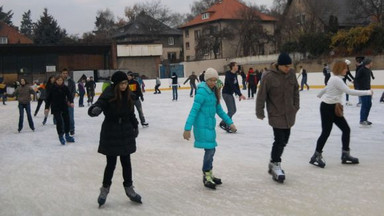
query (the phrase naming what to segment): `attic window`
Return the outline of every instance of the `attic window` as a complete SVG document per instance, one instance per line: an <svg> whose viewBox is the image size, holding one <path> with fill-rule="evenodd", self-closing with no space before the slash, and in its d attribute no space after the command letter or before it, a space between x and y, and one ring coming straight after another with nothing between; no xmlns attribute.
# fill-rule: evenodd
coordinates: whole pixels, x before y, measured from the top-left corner
<svg viewBox="0 0 384 216"><path fill-rule="evenodd" d="M8 44L8 38L6 37L0 37L0 44Z"/></svg>
<svg viewBox="0 0 384 216"><path fill-rule="evenodd" d="M203 13L202 18L203 20L208 19L209 19L209 15L211 14L207 13Z"/></svg>

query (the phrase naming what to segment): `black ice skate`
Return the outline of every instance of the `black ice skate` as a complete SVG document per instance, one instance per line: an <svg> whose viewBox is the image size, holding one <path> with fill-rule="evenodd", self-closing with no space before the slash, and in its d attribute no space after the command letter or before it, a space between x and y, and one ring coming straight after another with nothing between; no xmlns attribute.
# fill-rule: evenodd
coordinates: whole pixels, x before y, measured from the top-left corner
<svg viewBox="0 0 384 216"><path fill-rule="evenodd" d="M221 123L220 122L219 127L229 133L232 133L231 128L230 130L230 126L229 128L225 123Z"/></svg>
<svg viewBox="0 0 384 216"><path fill-rule="evenodd" d="M141 198L141 196L135 192L133 188L135 187L131 186L129 187L124 187L126 194L129 198L130 200L134 202L142 204L140 203L142 203Z"/></svg>
<svg viewBox="0 0 384 216"><path fill-rule="evenodd" d="M102 205L104 205L105 204L107 196L109 192L110 187L101 187L100 190L100 194L98 198L99 209Z"/></svg>
<svg viewBox="0 0 384 216"><path fill-rule="evenodd" d="M268 173L272 175L272 179L280 183L284 183L285 178L285 174L284 170L281 169L280 162L270 162L269 164L269 168Z"/></svg>
<svg viewBox="0 0 384 216"><path fill-rule="evenodd" d="M149 124L147 122L143 122L142 124L141 122L142 127L149 127Z"/></svg>
<svg viewBox="0 0 384 216"><path fill-rule="evenodd" d="M319 167L324 168L326 164L324 160L323 159L322 154L316 151L312 157L311 158L309 162L309 163Z"/></svg>
<svg viewBox="0 0 384 216"><path fill-rule="evenodd" d="M211 189L216 189L216 184L213 180L211 174L212 174L211 171L207 171L209 172L204 172L203 179L204 186Z"/></svg>
<svg viewBox="0 0 384 216"><path fill-rule="evenodd" d="M359 164L359 159L351 156L350 153L350 151L344 151L343 149L341 159L342 160L342 164Z"/></svg>

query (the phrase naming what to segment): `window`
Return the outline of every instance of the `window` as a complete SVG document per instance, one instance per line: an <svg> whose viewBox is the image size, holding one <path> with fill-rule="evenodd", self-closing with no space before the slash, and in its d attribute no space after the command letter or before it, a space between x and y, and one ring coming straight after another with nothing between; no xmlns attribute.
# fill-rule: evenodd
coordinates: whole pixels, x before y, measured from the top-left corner
<svg viewBox="0 0 384 216"><path fill-rule="evenodd" d="M195 30L194 32L195 40L198 40L201 36L201 30Z"/></svg>
<svg viewBox="0 0 384 216"><path fill-rule="evenodd" d="M185 32L185 38L189 38L189 30L187 30L189 29L185 30L184 34Z"/></svg>
<svg viewBox="0 0 384 216"><path fill-rule="evenodd" d="M190 56L186 56L186 60L189 61L190 61L191 57L190 59Z"/></svg>
<svg viewBox="0 0 384 216"><path fill-rule="evenodd" d="M0 37L0 44L8 44L8 38L6 37Z"/></svg>
<svg viewBox="0 0 384 216"><path fill-rule="evenodd" d="M174 45L174 37L168 37L168 45Z"/></svg>
<svg viewBox="0 0 384 216"><path fill-rule="evenodd" d="M176 52L170 52L168 53L167 54L168 60L172 63L176 62L177 59Z"/></svg>
<svg viewBox="0 0 384 216"><path fill-rule="evenodd" d="M205 13L202 15L202 19L204 19L202 20L209 19L209 13Z"/></svg>
<svg viewBox="0 0 384 216"><path fill-rule="evenodd" d="M186 50L189 50L190 48L190 43L188 42L186 42Z"/></svg>

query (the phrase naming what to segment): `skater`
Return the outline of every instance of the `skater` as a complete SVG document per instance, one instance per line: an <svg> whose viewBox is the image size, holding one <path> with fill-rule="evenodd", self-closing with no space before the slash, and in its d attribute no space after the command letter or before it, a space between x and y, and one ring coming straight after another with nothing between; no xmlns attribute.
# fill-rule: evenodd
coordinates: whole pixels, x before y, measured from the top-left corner
<svg viewBox="0 0 384 216"><path fill-rule="evenodd" d="M204 78L205 72L204 70L200 75L199 78L200 82L204 82L206 80Z"/></svg>
<svg viewBox="0 0 384 216"><path fill-rule="evenodd" d="M239 72L241 73L239 73L242 78L242 86L243 88L241 89L245 90L247 89L246 85L248 80L247 77L247 76L241 67L239 65ZM248 72L249 74L249 71Z"/></svg>
<svg viewBox="0 0 384 216"><path fill-rule="evenodd" d="M205 150L202 169L204 186L211 189L216 189L216 185L222 184L221 179L214 177L212 170L213 159L216 149L217 144L215 139L216 137L215 127L216 123L215 115L217 114L229 125L232 132L236 132L236 128L229 116L224 112L220 104L220 92L216 85L219 78L217 71L212 68L207 68L205 75L205 82L201 82L198 86L197 94L194 100L194 102L186 122L183 135L184 139L189 140L191 136L191 130L193 126L195 140L194 145L195 148L201 148Z"/></svg>
<svg viewBox="0 0 384 216"><path fill-rule="evenodd" d="M43 83L39 85L37 89L40 94L39 98L38 99L38 103L34 113L34 115L35 117L38 113L40 109L42 102L46 100L47 96L46 98L46 82L44 81Z"/></svg>
<svg viewBox="0 0 384 216"><path fill-rule="evenodd" d="M6 103L5 103L7 99L7 86L3 81L0 85L0 96L2 99L3 106L4 105L6 105Z"/></svg>
<svg viewBox="0 0 384 216"><path fill-rule="evenodd" d="M87 105L89 106L93 104L93 100L94 100L96 84L93 78L93 76L90 76L89 79L90 80L86 82L85 86L87 93Z"/></svg>
<svg viewBox="0 0 384 216"><path fill-rule="evenodd" d="M193 91L195 96L196 94L196 83L195 83L196 81L199 82L198 78L195 74L195 72L191 72L193 73L187 78L183 84L185 85L188 81L190 82L190 86L191 88L190 93L190 97L193 97Z"/></svg>
<svg viewBox="0 0 384 216"><path fill-rule="evenodd" d="M140 120L141 125L144 127L148 127L149 124L145 121L145 117L144 116L141 102L144 102L144 98L139 83L135 80L134 79L133 74L130 70L127 74L130 91L132 92L134 104L138 112Z"/></svg>
<svg viewBox="0 0 384 216"><path fill-rule="evenodd" d="M296 114L300 107L299 104L299 87L294 70L291 69L292 61L288 54L284 53L281 53L278 58L277 62L270 71L264 73L257 96L256 103L256 114L257 118L263 120L265 117L264 111L265 103L267 108L269 124L272 126L274 134L274 141L271 153L271 159L269 165L269 172L274 180L283 183L285 179L285 174L281 167L281 158L283 151L289 140L291 129L295 122Z"/></svg>
<svg viewBox="0 0 384 216"><path fill-rule="evenodd" d="M178 99L178 87L180 87L180 86L178 82L178 77L175 72L174 72L171 77L172 85L171 83L172 89L172 95L173 97L172 101L177 101Z"/></svg>
<svg viewBox="0 0 384 216"><path fill-rule="evenodd" d="M314 154L311 158L309 162L314 165L319 167L324 168L326 164L322 157L323 149L332 129L333 123L341 129L342 133L342 152L341 159L343 164L348 163L356 164L360 161L356 158L350 156L350 150L349 146L350 142L350 128L344 116L336 114L335 109L336 104L339 104L341 107L342 99L342 94L347 93L351 95L361 96L366 95L372 95L374 91L370 90L352 90L343 82L342 78L345 76L348 69L346 63L342 61L337 61L334 65L332 71L334 75L330 79L327 86L318 94L318 97L322 99L320 107L320 111L322 127L322 132L320 136L317 141L316 149Z"/></svg>
<svg viewBox="0 0 384 216"><path fill-rule="evenodd" d="M300 72L298 78L298 80L300 76L302 76L301 83L301 87L300 91L303 91L304 85L306 85L308 91L309 89L309 85L307 83L307 73L306 69L304 69L301 65L300 68Z"/></svg>
<svg viewBox="0 0 384 216"><path fill-rule="evenodd" d="M53 75L49 77L46 83L45 90L46 88L46 95L45 104L47 104L47 99L50 93L52 88L55 84L55 76ZM44 119L42 123L44 125L46 124L49 113L49 109L51 108L48 108L48 112L46 109L44 112ZM53 119L53 123L56 124L56 122L54 118ZM53 114L52 112L51 114Z"/></svg>
<svg viewBox="0 0 384 216"><path fill-rule="evenodd" d="M159 77L156 77L156 81L155 90L154 94L161 94L161 90L160 92L159 88L161 84L161 81Z"/></svg>
<svg viewBox="0 0 384 216"><path fill-rule="evenodd" d="M33 131L35 130L34 124L31 113L31 104L30 106L31 98L31 94L35 95L36 93L31 86L29 86L27 82L24 78L20 78L20 85L15 91L12 95L12 96L16 96L19 103L18 105L19 111L19 115L18 132L20 133L23 127L24 113L24 109L26 112L28 121L30 129Z"/></svg>
<svg viewBox="0 0 384 216"><path fill-rule="evenodd" d="M103 112L105 117L101 128L98 152L105 155L107 163L105 168L102 186L100 189L100 194L98 198L99 207L105 204L110 188L114 171L116 166L117 158L119 155L123 172L122 172L124 181L123 184L126 194L132 202L141 203L141 196L135 192L132 183L132 171L130 155L136 151L136 138L138 135L138 122L134 113L134 102L132 98L133 95L128 87L128 77L123 71L118 71L113 74L111 79L113 83L104 90L96 102L89 108L88 112L89 116L94 117L98 116Z"/></svg>
<svg viewBox="0 0 384 216"><path fill-rule="evenodd" d="M227 114L232 120L232 116L236 113L236 106L235 99L233 95L234 93L239 96L239 101L244 100L246 100L245 96L241 93L237 77L238 66L236 62L232 62L229 64L230 70L226 72L225 77L224 86L222 92L222 96L228 110ZM231 130L229 129L229 125L226 124L225 121L221 121L219 125L220 127L221 128L225 130L229 133L231 133Z"/></svg>
<svg viewBox="0 0 384 216"><path fill-rule="evenodd" d="M86 80L82 79L78 82L78 87L79 103L79 107L84 107L84 103L85 87L85 81Z"/></svg>
<svg viewBox="0 0 384 216"><path fill-rule="evenodd" d="M346 58L345 62L347 65L347 70L346 74L343 79L343 80L346 85L347 80L352 83L354 82L354 78L350 71L349 66L351 63L352 62L347 59ZM348 106L352 106L352 104L353 103L349 102L349 94L346 94L346 105Z"/></svg>
<svg viewBox="0 0 384 216"><path fill-rule="evenodd" d="M251 67L248 72L246 79L246 81L248 84L248 97L249 99L253 99L256 92L258 82L257 77L257 72L254 71L252 67Z"/></svg>
<svg viewBox="0 0 384 216"><path fill-rule="evenodd" d="M64 83L68 88L70 92L73 99L74 100L76 92L76 84L69 76L69 72L67 69L63 69L61 73L62 78L63 76L64 82ZM75 130L74 111L74 106L68 106L70 121L70 135L74 135L75 134Z"/></svg>
<svg viewBox="0 0 384 216"><path fill-rule="evenodd" d="M363 56L358 56L356 57L355 58L356 62L356 66L355 75L357 74L357 70L358 71L364 66L363 64L363 60L366 58ZM358 103L355 105L358 107L360 107L362 102L361 99L360 95L358 98ZM358 83L356 82L354 82L354 86L355 90L359 90Z"/></svg>
<svg viewBox="0 0 384 216"><path fill-rule="evenodd" d="M50 107L51 107L51 111L56 121L56 128L60 143L64 146L66 142L75 142L74 138L69 134L70 130L70 122L69 111L68 107L74 107L73 97L68 88L64 83L64 78L60 75L55 78L55 83L50 90L46 102L45 109L45 113L48 113ZM63 138L65 134L65 139Z"/></svg>
<svg viewBox="0 0 384 216"><path fill-rule="evenodd" d="M384 93L383 91L381 98L380 99L380 103L384 103Z"/></svg>
<svg viewBox="0 0 384 216"><path fill-rule="evenodd" d="M324 82L326 86L329 80L331 75L330 72L329 66L326 64L324 64L323 72L324 78Z"/></svg>
<svg viewBox="0 0 384 216"><path fill-rule="evenodd" d="M373 65L372 59L366 58L363 61L363 65L356 73L355 78L355 82L358 87L359 90L370 90L371 88L371 75L374 79L371 69ZM360 115L360 127L370 127L372 124L372 122L368 121L368 118L372 104L372 96L370 95L360 96L362 102L361 106Z"/></svg>

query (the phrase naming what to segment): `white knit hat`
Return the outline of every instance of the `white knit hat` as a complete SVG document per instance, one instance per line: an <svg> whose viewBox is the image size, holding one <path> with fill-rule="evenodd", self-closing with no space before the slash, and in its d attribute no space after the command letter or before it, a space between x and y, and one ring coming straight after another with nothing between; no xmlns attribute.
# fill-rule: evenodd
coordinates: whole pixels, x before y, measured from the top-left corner
<svg viewBox="0 0 384 216"><path fill-rule="evenodd" d="M347 59L345 59L345 63L348 65L352 64L351 63L351 61Z"/></svg>
<svg viewBox="0 0 384 216"><path fill-rule="evenodd" d="M208 68L205 73L204 78L206 80L213 78L219 79L219 77L218 73L215 69L211 68Z"/></svg>

